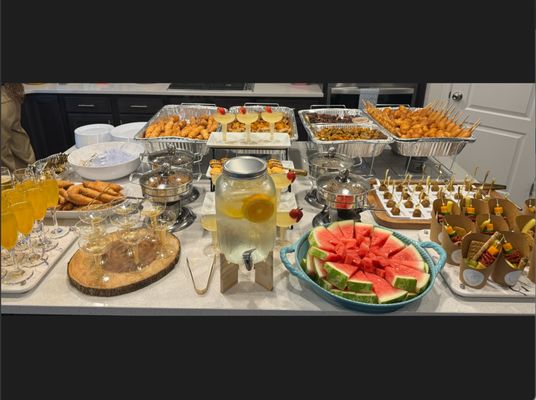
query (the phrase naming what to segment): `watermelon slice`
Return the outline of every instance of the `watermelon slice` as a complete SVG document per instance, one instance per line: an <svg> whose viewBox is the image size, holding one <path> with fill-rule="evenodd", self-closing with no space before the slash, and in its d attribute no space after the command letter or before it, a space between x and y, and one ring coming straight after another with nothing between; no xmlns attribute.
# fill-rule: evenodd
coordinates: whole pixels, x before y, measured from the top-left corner
<svg viewBox="0 0 536 400"><path fill-rule="evenodd" d="M347 287L349 291L355 292L368 293L372 292L372 283L365 275L363 271L356 271L347 282Z"/></svg>
<svg viewBox="0 0 536 400"><path fill-rule="evenodd" d="M355 237L356 239L362 237L371 237L374 225L360 222L356 222L354 225L354 229Z"/></svg>
<svg viewBox="0 0 536 400"><path fill-rule="evenodd" d="M340 297L359 302L377 304L379 299L375 293L359 293L348 291L344 291L336 289L332 289L331 292Z"/></svg>
<svg viewBox="0 0 536 400"><path fill-rule="evenodd" d="M367 256L362 259L362 264L364 272L373 273L376 271L376 267L373 264L373 259Z"/></svg>
<svg viewBox="0 0 536 400"><path fill-rule="evenodd" d="M391 256L404 249L405 245L401 240L397 238L393 235L391 235L383 245L380 249L380 250L382 254L380 255L385 255L385 257L387 257Z"/></svg>
<svg viewBox="0 0 536 400"><path fill-rule="evenodd" d="M361 264L361 258L358 254L357 251L347 250L345 260L344 262L347 264L351 264L357 266L358 268Z"/></svg>
<svg viewBox="0 0 536 400"><path fill-rule="evenodd" d="M316 277L316 271L314 267L314 257L312 253L312 248L309 248L309 249L306 256L306 261L304 271L305 269L306 274L312 277Z"/></svg>
<svg viewBox="0 0 536 400"><path fill-rule="evenodd" d="M371 247L379 247L383 246L383 245L392 234L392 232L388 230L375 226L372 234L371 243Z"/></svg>
<svg viewBox="0 0 536 400"><path fill-rule="evenodd" d="M343 260L346 256L346 248L344 244L342 243L335 245L335 253L340 256L341 260Z"/></svg>
<svg viewBox="0 0 536 400"><path fill-rule="evenodd" d="M428 284L430 280L430 274L402 265L393 265L395 266L385 268L386 274L386 280L394 286L412 292L421 293ZM395 285L393 282L399 281L399 286ZM400 282L411 282L411 284L405 284ZM409 288L400 287L405 285Z"/></svg>
<svg viewBox="0 0 536 400"><path fill-rule="evenodd" d="M395 288L389 284L386 280L374 274L365 272L365 276L372 281L373 285L373 292L377 295L379 304L393 303L405 300L407 293L407 291L401 289Z"/></svg>
<svg viewBox="0 0 536 400"><path fill-rule="evenodd" d="M339 229L342 233L344 238L349 239L353 239L354 237L354 220L345 220L343 221L339 221L334 223L338 225Z"/></svg>
<svg viewBox="0 0 536 400"><path fill-rule="evenodd" d="M336 221L335 223L330 224L327 228L327 230L339 239L342 239L344 236L342 231L340 230L339 225Z"/></svg>
<svg viewBox="0 0 536 400"><path fill-rule="evenodd" d="M325 261L321 260L317 258L314 258L314 267L316 274L318 278L325 279L327 276L327 272L324 268Z"/></svg>
<svg viewBox="0 0 536 400"><path fill-rule="evenodd" d="M318 278L317 277L316 282L320 287L321 287L326 290L330 290L334 289L334 287L331 283L324 279Z"/></svg>
<svg viewBox="0 0 536 400"><path fill-rule="evenodd" d="M377 268L375 272L378 276L385 279L385 270L383 269Z"/></svg>
<svg viewBox="0 0 536 400"><path fill-rule="evenodd" d="M400 265L404 265L424 272L428 272L428 265L424 261L422 257L416 248L412 245L408 245L407 247L400 251L390 258L391 261L396 263Z"/></svg>
<svg viewBox="0 0 536 400"><path fill-rule="evenodd" d="M345 289L348 279L356 272L357 268L354 266L346 264L334 262L327 262L324 264L324 268L327 272L327 280L339 289Z"/></svg>
<svg viewBox="0 0 536 400"><path fill-rule="evenodd" d="M308 237L309 242L310 246L318 247L323 250L334 252L335 250L335 245L340 243L336 236L335 236L323 226L318 226L312 229Z"/></svg>
<svg viewBox="0 0 536 400"><path fill-rule="evenodd" d="M341 259L340 256L335 253L330 252L316 247L310 247L309 251L311 251L311 254L315 257L325 261L338 261Z"/></svg>
<svg viewBox="0 0 536 400"><path fill-rule="evenodd" d="M358 240L354 239L343 238L342 241L347 249L356 249L358 245L357 246L357 241Z"/></svg>

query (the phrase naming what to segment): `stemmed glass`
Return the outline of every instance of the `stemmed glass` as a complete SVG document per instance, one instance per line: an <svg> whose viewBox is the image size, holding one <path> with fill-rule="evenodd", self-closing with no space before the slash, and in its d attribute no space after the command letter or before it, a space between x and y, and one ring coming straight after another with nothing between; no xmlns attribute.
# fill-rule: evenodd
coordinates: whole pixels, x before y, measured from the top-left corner
<svg viewBox="0 0 536 400"><path fill-rule="evenodd" d="M39 232L39 239L37 245L43 248L43 251L49 251L55 248L59 243L46 238L43 220L45 217L50 195L52 195L47 192L51 189L48 183L45 185L45 180L38 179L36 182L36 186L31 188L26 191L27 197L32 205L35 220L37 228L37 232ZM57 205L58 198L57 196L55 202ZM57 190L57 183L56 186L56 194Z"/></svg>
<svg viewBox="0 0 536 400"><path fill-rule="evenodd" d="M79 241L79 246L81 250L90 255L93 256L93 266L98 272L100 276L99 278L102 282L106 282L111 278L107 275L103 265L103 256L108 250L111 243L109 235L103 234L95 234L95 229L92 228L81 235Z"/></svg>
<svg viewBox="0 0 536 400"><path fill-rule="evenodd" d="M10 171L7 167L2 166L1 168L0 166L1 186L1 190L3 191L4 189L13 188L14 184L13 177Z"/></svg>
<svg viewBox="0 0 536 400"><path fill-rule="evenodd" d="M213 257L214 255L219 253L217 233L217 229L216 216L214 215L203 215L201 218L201 224L204 229L211 233L211 244L204 248L203 253L208 256Z"/></svg>
<svg viewBox="0 0 536 400"><path fill-rule="evenodd" d="M9 206L8 208L2 209L1 216L1 246L9 251L14 269L10 270L3 266L1 275L2 283L11 285L14 284L24 284L28 279L32 277L34 273L33 271L21 268L15 254L15 247L17 243L18 235L17 219Z"/></svg>
<svg viewBox="0 0 536 400"><path fill-rule="evenodd" d="M140 204L141 210L141 215L150 219L151 226L154 231L156 231L157 219L158 216L163 213L166 208L166 203L157 202L152 199L147 197L143 199Z"/></svg>
<svg viewBox="0 0 536 400"><path fill-rule="evenodd" d="M270 109L272 108L268 106L265 109L265 111L261 113L261 118L265 121L269 123L270 137L270 141L273 141L274 139L275 124L283 119L283 113L281 112L274 112Z"/></svg>
<svg viewBox="0 0 536 400"><path fill-rule="evenodd" d="M246 108L241 106L240 111L236 116L236 119L241 123L245 124L246 131L245 132L246 139L246 143L251 143L251 124L256 121L258 120L259 116L257 113L251 112L247 112Z"/></svg>
<svg viewBox="0 0 536 400"><path fill-rule="evenodd" d="M234 114L227 112L223 108L219 107L217 110L217 112L213 114L213 116L214 120L220 124L221 124L222 128L222 140L225 144L227 141L227 134L228 124L234 121L236 117Z"/></svg>
<svg viewBox="0 0 536 400"><path fill-rule="evenodd" d="M57 220L57 214L56 214L59 197L59 189L57 181L57 177L53 170L44 170L41 176L47 197L47 208L50 209L53 221L53 229L49 231L49 235L51 239L58 239L68 234L68 229L59 226Z"/></svg>
<svg viewBox="0 0 536 400"><path fill-rule="evenodd" d="M157 258L165 258L171 255L172 251L166 245L166 236L175 223L177 218L177 216L175 212L171 210L165 210L156 218L155 232L157 236L159 244L159 249L157 253Z"/></svg>
<svg viewBox="0 0 536 400"><path fill-rule="evenodd" d="M143 267L140 261L139 249L139 245L141 241L145 238L146 234L144 227L144 223L139 214L135 213L136 214L131 214L125 217L125 222L120 231L120 239L128 246L129 250L129 254L132 254L134 263L137 269L141 270Z"/></svg>

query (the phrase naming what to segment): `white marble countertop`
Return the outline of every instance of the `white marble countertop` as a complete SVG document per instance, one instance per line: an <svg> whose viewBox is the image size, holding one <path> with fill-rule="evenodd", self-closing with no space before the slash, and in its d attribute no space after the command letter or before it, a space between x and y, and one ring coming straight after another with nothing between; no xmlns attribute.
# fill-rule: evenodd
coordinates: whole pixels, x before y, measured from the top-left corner
<svg viewBox="0 0 536 400"><path fill-rule="evenodd" d="M274 252L274 291L267 291L252 281L254 276L241 267L240 282L224 294L220 293L219 270L216 264L208 292L200 297L194 290L186 264L187 256L197 282L206 282L212 259L203 255L202 249L211 243L210 233L202 229L199 214L205 193L209 191L209 179L202 179L195 183L200 192L199 200L189 205L199 216L190 227L176 233L181 242L182 250L179 262L171 272L158 281L137 291L114 297L94 297L83 294L69 284L66 272L67 263L77 249L76 243L69 248L41 283L30 292L19 295L2 294L1 313L32 314L132 315L184 315L281 314L285 315L328 314L332 315L355 314L368 315L336 306L324 300L288 272L280 261L278 251ZM533 315L536 309L534 299L471 299L458 296L452 292L442 277L438 276L431 291L422 299L390 314L395 315L482 314ZM310 229L312 219L319 211L305 202L304 196L310 187L308 178L299 176L293 186L299 208L303 206L304 216L294 229L288 231L288 239L293 242ZM305 146L299 146L298 151L290 154L297 168L303 167L301 160ZM139 186L129 184L125 177L119 183L131 186L127 189L134 195L141 192ZM399 232L417 240L418 231L403 230ZM362 214L363 222L375 222L369 211ZM77 220L59 220L60 224L73 225Z"/></svg>
<svg viewBox="0 0 536 400"><path fill-rule="evenodd" d="M163 95L186 96L214 96L237 97L292 97L319 98L323 97L322 88L320 84L282 83L255 83L252 90L189 90L168 89L169 83L151 83L147 84L137 83L68 83L64 84L56 83L46 83L44 84L38 84L24 85L26 94L50 93L59 94L100 94L133 95Z"/></svg>

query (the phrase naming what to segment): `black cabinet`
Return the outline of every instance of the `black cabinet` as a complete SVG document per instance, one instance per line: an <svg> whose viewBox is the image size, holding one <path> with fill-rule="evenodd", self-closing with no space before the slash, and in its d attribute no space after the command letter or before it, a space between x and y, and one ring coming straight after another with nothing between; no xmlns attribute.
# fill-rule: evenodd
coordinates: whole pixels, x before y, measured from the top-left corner
<svg viewBox="0 0 536 400"><path fill-rule="evenodd" d="M154 113L152 114L121 114L119 117L119 124L124 124L134 122L146 122L150 120L154 115Z"/></svg>
<svg viewBox="0 0 536 400"><path fill-rule="evenodd" d="M163 107L164 103L163 99L157 96L122 96L117 98L118 110L120 114L128 113L139 114L149 114L153 115L159 110Z"/></svg>
<svg viewBox="0 0 536 400"><path fill-rule="evenodd" d="M65 118L65 114L62 110L61 103L58 95L27 95L25 97L22 109L22 123L29 136L36 158L39 159L55 153L61 152L66 150L74 144L74 137L68 134Z"/></svg>
<svg viewBox="0 0 536 400"><path fill-rule="evenodd" d="M110 96L100 96L82 95L80 96L66 96L64 97L66 111L69 113L112 113L112 102Z"/></svg>

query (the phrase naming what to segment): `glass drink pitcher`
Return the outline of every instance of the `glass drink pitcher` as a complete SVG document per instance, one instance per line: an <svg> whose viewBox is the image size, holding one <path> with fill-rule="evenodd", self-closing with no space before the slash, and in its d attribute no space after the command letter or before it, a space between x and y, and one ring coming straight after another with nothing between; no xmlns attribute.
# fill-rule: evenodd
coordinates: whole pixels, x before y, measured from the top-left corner
<svg viewBox="0 0 536 400"><path fill-rule="evenodd" d="M273 250L276 233L276 195L274 183L267 173L267 163L263 160L256 157L242 156L231 159L224 163L222 176L217 180L215 192L216 217L218 240L221 252L229 263L238 265L245 263L247 270L251 269L252 265L266 260Z"/></svg>

